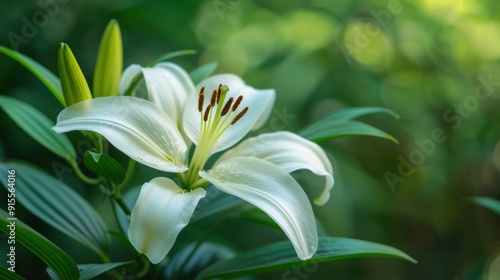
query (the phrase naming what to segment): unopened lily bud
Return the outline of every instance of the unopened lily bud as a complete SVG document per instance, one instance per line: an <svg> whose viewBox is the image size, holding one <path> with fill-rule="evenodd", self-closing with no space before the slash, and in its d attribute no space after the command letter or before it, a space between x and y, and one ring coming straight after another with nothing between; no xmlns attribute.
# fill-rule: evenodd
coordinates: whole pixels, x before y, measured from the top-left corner
<svg viewBox="0 0 500 280"><path fill-rule="evenodd" d="M58 54L58 64L60 80L66 106L70 106L79 102L91 99L92 98L89 87L83 74L77 62L77 61L68 45L64 43L61 43Z"/></svg>
<svg viewBox="0 0 500 280"><path fill-rule="evenodd" d="M121 33L117 20L111 20L108 25L102 37L98 53L95 71L94 70L93 93L93 97L114 96L118 95L119 86L119 82L122 71L123 55Z"/></svg>

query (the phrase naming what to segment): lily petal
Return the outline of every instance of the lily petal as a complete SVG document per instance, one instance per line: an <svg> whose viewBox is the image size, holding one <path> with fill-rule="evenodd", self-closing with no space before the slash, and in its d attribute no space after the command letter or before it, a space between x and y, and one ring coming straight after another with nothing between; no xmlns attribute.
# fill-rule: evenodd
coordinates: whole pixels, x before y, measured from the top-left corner
<svg viewBox="0 0 500 280"><path fill-rule="evenodd" d="M270 162L278 166L289 173L301 169L308 169L316 175L325 177L325 185L322 193L314 202L318 205L323 205L330 199L330 191L333 187L334 182L332 166L324 150L317 144L301 137L299 135L285 131L262 134L245 140L232 149L224 153L218 160L219 163L233 157L248 156L260 158Z"/></svg>
<svg viewBox="0 0 500 280"><path fill-rule="evenodd" d="M206 192L202 187L189 192L185 192L174 183L171 179L158 177L143 185L136 203L131 214L131 220L128 231L129 240L137 251L146 255L153 264L157 264L168 254L181 230L187 225L200 199L206 196Z"/></svg>
<svg viewBox="0 0 500 280"><path fill-rule="evenodd" d="M119 150L135 160L153 168L165 171L181 173L187 170L185 162L187 147L181 135L176 126L166 113L147 100L134 97L121 96L97 98L78 103L65 109L59 114L56 126L52 129L59 133L76 130L94 131L102 135Z"/></svg>
<svg viewBox="0 0 500 280"><path fill-rule="evenodd" d="M146 84L148 95L148 99L164 110L171 118L174 122L180 126L180 120L185 101L190 93L194 91L194 86L187 72L182 68L176 64L168 62L158 64L152 68L144 68L137 65L131 65L125 70L120 85L120 92L123 94L130 86L133 80L142 74Z"/></svg>
<svg viewBox="0 0 500 280"><path fill-rule="evenodd" d="M238 157L228 159L217 164L210 171L200 171L200 176L211 183L220 190L243 199L264 211L280 226L291 241L299 258L303 260L311 258L317 249L318 241L316 222L311 205L304 191L290 175L275 165L261 159L250 157Z"/></svg>
<svg viewBox="0 0 500 280"><path fill-rule="evenodd" d="M228 125L233 121L235 115L247 106L249 110L235 124L230 126L220 137L212 150L212 154L230 147L238 142L251 130L263 124L265 120L269 115L275 100L275 92L273 89L259 90L246 85L242 79L235 75L231 74L219 74L211 77L203 81L197 86L195 92L188 97L184 110L183 119L183 127L186 134L193 143L198 144L198 139L200 132L200 113L198 110L198 94L201 88L205 86L207 98L205 98L203 108L206 108L210 101L210 97L213 90L218 88L219 84L228 85L229 91L226 96L226 101L232 96L235 101L240 94L244 97L238 108L231 117L227 119L225 124ZM222 103L217 106L225 106Z"/></svg>

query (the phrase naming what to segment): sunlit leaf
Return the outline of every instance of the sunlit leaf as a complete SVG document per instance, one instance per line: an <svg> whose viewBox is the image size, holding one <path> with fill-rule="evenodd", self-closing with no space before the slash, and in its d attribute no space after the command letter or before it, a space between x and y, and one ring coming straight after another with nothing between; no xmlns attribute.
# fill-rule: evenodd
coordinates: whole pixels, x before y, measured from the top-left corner
<svg viewBox="0 0 500 280"><path fill-rule="evenodd" d="M65 107L65 103L59 79L56 75L40 64L32 59L16 51L10 49L0 45L0 52L6 55L15 60L22 65L36 76L52 93L61 104Z"/></svg>
<svg viewBox="0 0 500 280"><path fill-rule="evenodd" d="M78 194L65 184L42 171L28 164L17 161L8 161L2 160L0 163L0 174L7 174L7 170L15 170L16 178L16 195L17 201L33 214L48 224L70 237L78 241L102 256L110 244L106 232L106 227L102 219L92 206ZM7 180L2 180L2 184L7 188Z"/></svg>
<svg viewBox="0 0 500 280"><path fill-rule="evenodd" d="M147 63L147 67L152 67L158 63L177 57L187 55L197 54L195 50L179 50L181 51L176 51L167 53L159 57L153 61L148 64Z"/></svg>
<svg viewBox="0 0 500 280"><path fill-rule="evenodd" d="M294 249L289 241L285 241L254 250L238 255L231 259L217 263L201 273L196 279L209 279L220 278L227 279L261 274L267 272L286 269L295 266L314 264L321 262L329 262L343 259L367 257L383 257L396 258L412 262L417 262L403 252L390 246L364 241L346 238L332 237L320 237L318 249L314 257L306 261L302 261L298 258Z"/></svg>
<svg viewBox="0 0 500 280"><path fill-rule="evenodd" d="M356 121L325 121L321 120L300 131L299 134L303 137L312 141L318 142L348 136L369 136L378 137L390 140L398 144L398 141L393 136L379 129L364 123Z"/></svg>
<svg viewBox="0 0 500 280"><path fill-rule="evenodd" d="M78 279L79 275L78 269L71 257L47 239L31 228L19 220L15 220L15 226L16 242L18 242L31 251L52 269L57 274L59 278L64 280L66 279L71 280ZM8 235L10 231L8 225L13 222L7 219L11 217L4 210L0 209L0 229ZM6 278L10 280L14 278Z"/></svg>
<svg viewBox="0 0 500 280"><path fill-rule="evenodd" d="M86 151L84 157L84 163L87 168L97 174L116 184L120 183L125 179L126 173L124 169L116 160L109 156L105 154L95 153L90 151Z"/></svg>
<svg viewBox="0 0 500 280"><path fill-rule="evenodd" d="M299 132L300 135L308 139L316 142L349 136L370 136L383 138L398 143L397 139L385 132L372 126L352 119L369 114L380 113L389 115L395 118L400 118L397 114L391 110L383 108L373 107L361 107L357 108L350 108L339 110L330 114L311 124Z"/></svg>
<svg viewBox="0 0 500 280"><path fill-rule="evenodd" d="M51 128L55 125L52 121L31 105L16 99L5 96L0 96L0 106L14 122L18 125L29 135L39 143L56 154L67 160L71 160L76 158L76 151L66 135L56 133Z"/></svg>
<svg viewBox="0 0 500 280"><path fill-rule="evenodd" d="M357 107L351 108L341 109L327 115L323 119L327 120L338 121L345 120L349 120L369 114L380 113L389 115L395 118L399 118L399 115L393 111L389 109L377 107Z"/></svg>
<svg viewBox="0 0 500 280"><path fill-rule="evenodd" d="M466 200L466 201L472 203L482 206L500 215L500 201L492 198L486 197L471 197Z"/></svg>
<svg viewBox="0 0 500 280"><path fill-rule="evenodd" d="M191 70L190 74L191 79L195 85L199 83L210 76L215 70L218 66L220 62L211 62L206 64L205 64L198 67L192 71Z"/></svg>

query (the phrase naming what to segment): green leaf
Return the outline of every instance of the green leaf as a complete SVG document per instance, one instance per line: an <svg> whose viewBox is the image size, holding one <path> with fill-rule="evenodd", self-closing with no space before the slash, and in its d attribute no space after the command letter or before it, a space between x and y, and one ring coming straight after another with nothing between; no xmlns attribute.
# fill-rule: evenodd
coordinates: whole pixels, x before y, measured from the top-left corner
<svg viewBox="0 0 500 280"><path fill-rule="evenodd" d="M476 204L484 207L500 215L500 201L487 197L471 197L466 199L467 202Z"/></svg>
<svg viewBox="0 0 500 280"><path fill-rule="evenodd" d="M370 125L360 122L351 119L369 114L378 113L387 114L395 118L399 118L399 115L389 109L374 107L359 107L357 108L349 108L336 111L324 117L300 131L299 134L307 139L318 142L346 136L371 136L378 137L390 140L398 144L398 142L394 137Z"/></svg>
<svg viewBox="0 0 500 280"><path fill-rule="evenodd" d="M378 113L386 114L391 116L397 119L400 116L393 111L385 108L373 107L357 107L355 108L351 108L341 109L325 116L323 119L335 121L350 120L362 116L369 114Z"/></svg>
<svg viewBox="0 0 500 280"><path fill-rule="evenodd" d="M116 184L119 184L125 179L126 173L123 167L114 159L106 154L96 153L90 151L86 151L84 155L84 163L87 168L93 172L99 175Z"/></svg>
<svg viewBox="0 0 500 280"><path fill-rule="evenodd" d="M10 271L5 267L4 266L0 266L0 278L2 279L19 280L23 280L26 279L22 277L14 272Z"/></svg>
<svg viewBox="0 0 500 280"><path fill-rule="evenodd" d="M320 120L299 132L300 135L312 141L318 142L348 136L371 136L378 137L390 140L396 143L399 143L397 139L385 132L372 126L356 121L326 121Z"/></svg>
<svg viewBox="0 0 500 280"><path fill-rule="evenodd" d="M205 242L195 249L196 243L190 244L174 255L165 268L164 273L164 279L193 279L202 271L214 263L234 257L235 253L227 247L219 244L209 242ZM194 248L196 251L192 254Z"/></svg>
<svg viewBox="0 0 500 280"><path fill-rule="evenodd" d="M266 272L280 270L290 268L293 266L322 262L329 262L343 259L367 257L383 257L396 258L416 263L416 261L401 251L392 247L385 245L364 241L346 238L334 237L320 237L318 249L314 257L306 261L301 261L297 256L290 242L286 241L277 243L241 254L231 259L217 263L201 273L196 279L233 278L256 275Z"/></svg>
<svg viewBox="0 0 500 280"><path fill-rule="evenodd" d="M147 65L146 67L152 67L158 63L177 57L187 55L197 54L195 50L179 50L181 51L176 51L167 53L161 56L148 64Z"/></svg>
<svg viewBox="0 0 500 280"><path fill-rule="evenodd" d="M7 170L15 170L16 199L21 204L34 215L61 232L78 241L101 256L105 256L104 251L109 247L109 240L106 234L106 227L102 219L92 206L78 194L65 184L42 171L28 164L17 161L8 161L2 160L0 163L0 174L7 174ZM7 180L1 180L3 185L7 188Z"/></svg>
<svg viewBox="0 0 500 280"><path fill-rule="evenodd" d="M65 107L65 103L59 79L56 75L40 64L32 59L16 51L10 49L0 45L0 53L2 53L13 59L22 65L36 76L52 93L61 104Z"/></svg>
<svg viewBox="0 0 500 280"><path fill-rule="evenodd" d="M263 225L274 229L280 232L282 232L282 230L276 222L269 217L266 213L261 210L257 208L254 208L247 211L245 211L235 216L236 219L255 223Z"/></svg>
<svg viewBox="0 0 500 280"><path fill-rule="evenodd" d="M89 280L94 278L108 271L119 267L122 266L133 263L134 262L130 261L128 262L118 262L114 263L96 264L82 264L78 265L78 269L80 270L80 276L79 280ZM50 275L52 279L59 279L49 267L47 271L49 275Z"/></svg>
<svg viewBox="0 0 500 280"><path fill-rule="evenodd" d="M214 196L209 195L203 200L208 202L208 204L199 204L192 218L191 217L191 222L194 222L206 219L210 217L219 216L226 214L233 215L238 214L240 209L244 209L246 207L252 207L252 206L239 198L217 191ZM206 192L210 192L208 188Z"/></svg>
<svg viewBox="0 0 500 280"><path fill-rule="evenodd" d="M190 76L192 80L195 85L199 83L210 76L215 70L218 66L220 62L211 62L206 64L205 64L198 67L192 71L191 70Z"/></svg>
<svg viewBox="0 0 500 280"><path fill-rule="evenodd" d="M57 274L59 278L64 280L66 279L71 280L78 279L79 275L79 272L77 267L73 260L63 251L43 236L19 220L15 220L15 230L16 242L18 242L28 249L41 259L45 263ZM14 221L8 219L12 217L0 208L0 229L8 235L10 231L8 225Z"/></svg>
<svg viewBox="0 0 500 280"><path fill-rule="evenodd" d="M5 96L0 96L0 106L12 120L24 130L29 135L42 145L56 154L69 161L76 159L76 153L72 144L69 140L66 135L56 133L51 128L55 125L52 121L32 106L19 100Z"/></svg>

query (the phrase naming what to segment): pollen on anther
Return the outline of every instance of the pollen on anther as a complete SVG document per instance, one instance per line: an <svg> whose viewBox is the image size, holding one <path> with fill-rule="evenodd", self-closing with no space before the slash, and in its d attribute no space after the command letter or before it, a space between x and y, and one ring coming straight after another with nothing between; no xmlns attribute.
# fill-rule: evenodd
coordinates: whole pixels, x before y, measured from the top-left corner
<svg viewBox="0 0 500 280"><path fill-rule="evenodd" d="M206 123L208 121L209 113L210 113L210 109L212 108L211 104L208 104L208 106L206 108L203 119Z"/></svg>
<svg viewBox="0 0 500 280"><path fill-rule="evenodd" d="M215 90L214 90L211 97L210 104L213 108L214 107L216 102L217 91Z"/></svg>
<svg viewBox="0 0 500 280"><path fill-rule="evenodd" d="M217 101L216 99L217 104L219 104L221 95L221 90L222 84L219 84L217 92Z"/></svg>
<svg viewBox="0 0 500 280"><path fill-rule="evenodd" d="M240 118L241 120L241 116L242 118L248 110L248 107L246 107L232 120L231 125L234 125Z"/></svg>
<svg viewBox="0 0 500 280"><path fill-rule="evenodd" d="M200 91L198 103L198 110L201 114L203 108L201 107L203 107L204 99L204 89L206 88L202 87Z"/></svg>
<svg viewBox="0 0 500 280"><path fill-rule="evenodd" d="M221 112L221 116L225 116L228 112L231 107L233 101L233 97L230 97L229 99L223 108Z"/></svg>
<svg viewBox="0 0 500 280"><path fill-rule="evenodd" d="M243 97L241 94L236 100L236 101L233 106L232 109L233 112L237 109L241 102L243 98Z"/></svg>

